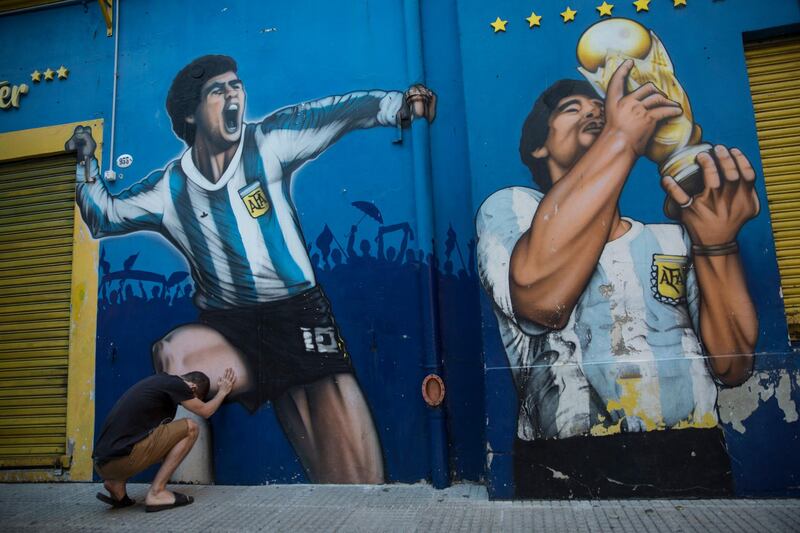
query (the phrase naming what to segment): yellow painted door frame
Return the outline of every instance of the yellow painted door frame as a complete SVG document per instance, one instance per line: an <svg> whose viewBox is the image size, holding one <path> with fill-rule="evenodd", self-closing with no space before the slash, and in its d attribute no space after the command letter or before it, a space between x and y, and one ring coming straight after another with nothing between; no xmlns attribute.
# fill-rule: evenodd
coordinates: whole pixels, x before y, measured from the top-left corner
<svg viewBox="0 0 800 533"><path fill-rule="evenodd" d="M66 447L72 462L66 468L56 469L52 467L40 469L0 469L0 481L88 481L92 479L92 459L94 421L95 361L98 281L98 243L91 235L75 205L74 211L69 350L67 393ZM76 125L91 125L94 138L98 141L95 157L101 161L103 120L94 120L11 132L0 134L0 162L64 153L64 143L71 135Z"/></svg>

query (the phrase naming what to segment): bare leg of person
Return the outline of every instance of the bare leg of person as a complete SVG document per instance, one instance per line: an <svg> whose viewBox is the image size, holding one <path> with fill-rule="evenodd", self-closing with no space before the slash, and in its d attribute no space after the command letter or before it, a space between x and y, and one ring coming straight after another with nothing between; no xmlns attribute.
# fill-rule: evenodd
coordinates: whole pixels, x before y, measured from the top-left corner
<svg viewBox="0 0 800 533"><path fill-rule="evenodd" d="M169 452L166 456L153 481L145 499L145 504L150 505L169 504L175 502L175 497L173 493L166 490L166 484L179 465L190 451L195 443L199 434L199 430L197 424L193 421L187 419L188 428L189 430L187 436L180 440Z"/></svg>
<svg viewBox="0 0 800 533"><path fill-rule="evenodd" d="M115 500L120 501L125 497L126 493L126 480L121 481L115 480L104 480L104 487Z"/></svg>
<svg viewBox="0 0 800 533"><path fill-rule="evenodd" d="M359 385L352 374L337 374L326 377L306 386L295 387L273 402L278 418L312 481L318 483L356 483L379 484L384 482L383 461L381 448L371 414Z"/></svg>
<svg viewBox="0 0 800 533"><path fill-rule="evenodd" d="M212 328L198 324L191 324L175 328L152 346L153 363L155 371L178 375L194 371L204 372L209 378L211 387L209 395L213 396L217 391L217 382L227 368L232 368L236 374L237 379L231 394L232 398L250 388L251 380L244 359L238 350L234 347L218 332Z"/></svg>

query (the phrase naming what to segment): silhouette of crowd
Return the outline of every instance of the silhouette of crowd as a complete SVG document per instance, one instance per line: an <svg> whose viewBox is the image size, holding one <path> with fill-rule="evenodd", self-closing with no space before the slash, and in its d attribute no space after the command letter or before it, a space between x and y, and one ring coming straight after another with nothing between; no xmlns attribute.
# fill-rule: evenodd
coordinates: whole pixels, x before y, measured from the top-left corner
<svg viewBox="0 0 800 533"><path fill-rule="evenodd" d="M342 294L343 298L339 307L353 299L353 291L375 293L392 301L407 299L409 291L423 267L432 267L440 283L449 286L459 282L476 283L475 262L475 240L470 238L463 250L452 227L448 229L445 245L444 263L441 269L439 259L430 252L409 246L414 239L414 233L407 221L390 225L379 225L374 239L360 238L358 225L353 225L348 233L344 248L326 224L314 242L307 243L310 258L318 280L335 305ZM121 269L112 271L111 265L106 261L104 248L100 260L99 309L103 311L116 307L145 308L152 312L165 311L175 306L183 307L191 301L195 290L188 272L177 271L168 276L158 273L132 268L140 252L127 257Z"/></svg>
<svg viewBox="0 0 800 533"><path fill-rule="evenodd" d="M103 247L99 263L100 281L98 292L98 307L101 312L122 307L134 312L138 308L151 312L157 312L173 307L184 307L191 304L194 287L188 272L182 271L175 271L168 277L158 273L132 268L140 252L131 255L124 261L122 270L112 271L111 265L105 258L105 251Z"/></svg>

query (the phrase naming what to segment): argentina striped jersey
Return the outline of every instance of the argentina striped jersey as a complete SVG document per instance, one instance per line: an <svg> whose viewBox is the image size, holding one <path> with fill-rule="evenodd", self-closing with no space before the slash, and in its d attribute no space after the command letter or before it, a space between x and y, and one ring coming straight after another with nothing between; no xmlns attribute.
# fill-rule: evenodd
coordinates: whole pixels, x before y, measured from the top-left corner
<svg viewBox="0 0 800 533"><path fill-rule="evenodd" d="M689 239L679 224L645 224L626 218L632 227L621 237L606 244L596 268L563 329L552 330L515 316L509 286L509 266L512 251L521 235L528 230L543 194L527 187L511 187L496 192L483 203L476 217L478 266L481 283L491 298L520 402L517 436L527 440L689 427L716 427L716 386L707 367L698 336L698 289L694 272L688 264Z"/></svg>
<svg viewBox="0 0 800 533"><path fill-rule="evenodd" d="M191 148L164 169L156 171L118 195L111 195L101 178L93 183L84 183L82 169L78 170L77 200L83 217L95 237L122 234L142 230L158 231L187 258L197 287L195 302L202 309L221 309L252 305L286 298L313 287L316 282L290 191L290 179L300 166L316 157L348 131L395 124L404 99L401 92L369 91L328 97L278 110L257 124L246 124L235 155L219 180L214 184L200 173L193 162ZM92 174L97 175L97 163L92 161Z"/></svg>

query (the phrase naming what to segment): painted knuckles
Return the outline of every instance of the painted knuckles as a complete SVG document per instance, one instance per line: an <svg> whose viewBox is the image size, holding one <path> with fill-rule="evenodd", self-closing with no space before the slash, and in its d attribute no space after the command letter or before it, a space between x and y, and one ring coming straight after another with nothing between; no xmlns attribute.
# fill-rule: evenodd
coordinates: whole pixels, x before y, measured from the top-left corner
<svg viewBox="0 0 800 533"><path fill-rule="evenodd" d="M430 123L435 119L437 99L436 94L431 90L422 84L414 84L403 94L406 104L412 112L414 117L425 117Z"/></svg>
<svg viewBox="0 0 800 533"><path fill-rule="evenodd" d="M65 150L69 152L75 151L79 161L85 161L93 156L96 148L96 143L92 136L91 130L91 126L84 126L78 125L75 129L72 136L65 144Z"/></svg>

